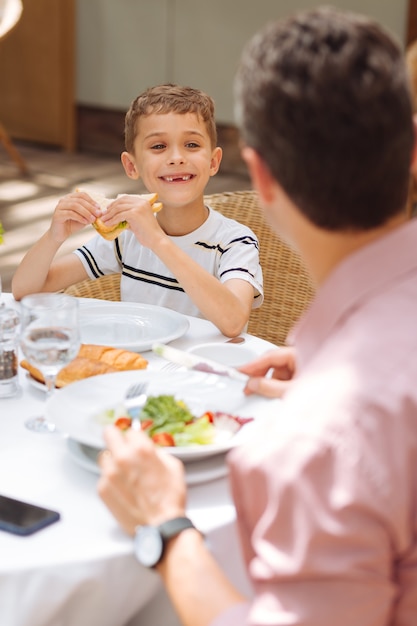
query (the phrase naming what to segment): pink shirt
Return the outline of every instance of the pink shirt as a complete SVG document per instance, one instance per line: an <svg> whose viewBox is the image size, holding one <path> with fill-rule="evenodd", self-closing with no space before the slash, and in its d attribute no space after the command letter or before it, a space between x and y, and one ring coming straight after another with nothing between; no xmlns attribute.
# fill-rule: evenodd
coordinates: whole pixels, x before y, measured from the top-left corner
<svg viewBox="0 0 417 626"><path fill-rule="evenodd" d="M254 598L250 605L239 605L217 619L214 626L415 626L417 622L417 219L353 254L339 265L325 283L293 335L298 355L298 376L282 403L282 410L252 444L234 450L230 455L231 484L236 506L243 553L254 588Z"/></svg>

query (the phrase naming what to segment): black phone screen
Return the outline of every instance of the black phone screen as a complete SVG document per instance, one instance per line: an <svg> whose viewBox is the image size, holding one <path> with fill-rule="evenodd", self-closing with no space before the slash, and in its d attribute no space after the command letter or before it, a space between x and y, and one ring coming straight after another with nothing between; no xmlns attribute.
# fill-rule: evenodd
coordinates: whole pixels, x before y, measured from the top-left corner
<svg viewBox="0 0 417 626"><path fill-rule="evenodd" d="M14 499L6 496L0 495L0 529L16 534L23 535L29 535L60 519L60 515L58 512L29 503Z"/></svg>

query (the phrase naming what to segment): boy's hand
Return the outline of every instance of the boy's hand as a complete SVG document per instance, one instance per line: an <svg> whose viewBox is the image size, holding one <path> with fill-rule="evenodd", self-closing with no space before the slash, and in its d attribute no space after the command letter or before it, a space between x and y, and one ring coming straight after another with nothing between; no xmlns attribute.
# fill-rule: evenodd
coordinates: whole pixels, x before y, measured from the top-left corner
<svg viewBox="0 0 417 626"><path fill-rule="evenodd" d="M75 192L67 195L60 199L55 209L52 219L50 230L54 240L61 243L67 239L72 234L77 232L86 226L93 223L102 213L101 209L93 199L86 193Z"/></svg>
<svg viewBox="0 0 417 626"><path fill-rule="evenodd" d="M140 195L125 194L119 197L107 207L107 211L101 216L101 220L106 224L111 225L116 225L123 221L127 221L130 229L141 244L147 248L154 249L158 243L165 235L154 215L154 210L150 202Z"/></svg>
<svg viewBox="0 0 417 626"><path fill-rule="evenodd" d="M246 386L244 393L250 395L255 393L267 397L282 397L288 389L295 374L296 368L295 349L287 347L269 351L265 354L238 369L251 377ZM269 372L270 376L266 377Z"/></svg>

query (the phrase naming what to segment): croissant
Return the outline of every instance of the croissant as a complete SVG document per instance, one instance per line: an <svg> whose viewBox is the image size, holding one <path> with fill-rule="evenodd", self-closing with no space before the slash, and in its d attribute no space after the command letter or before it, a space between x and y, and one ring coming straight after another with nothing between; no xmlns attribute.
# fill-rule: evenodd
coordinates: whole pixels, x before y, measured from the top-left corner
<svg viewBox="0 0 417 626"><path fill-rule="evenodd" d="M72 361L59 372L56 379L56 387L61 388L73 382L96 375L128 370L133 370L146 369L148 362L143 356L137 353L105 346L89 344L82 344L76 358ZM22 360L20 364L22 368L26 369L35 380L44 383L44 379L42 374L38 369L34 367L26 360Z"/></svg>

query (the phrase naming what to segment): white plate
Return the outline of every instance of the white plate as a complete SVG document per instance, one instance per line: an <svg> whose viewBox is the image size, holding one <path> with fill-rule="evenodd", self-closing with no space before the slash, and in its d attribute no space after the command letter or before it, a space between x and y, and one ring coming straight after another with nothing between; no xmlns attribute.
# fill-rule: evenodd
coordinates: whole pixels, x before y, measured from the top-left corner
<svg viewBox="0 0 417 626"><path fill-rule="evenodd" d="M139 352L151 349L154 343L167 343L185 334L189 327L189 321L185 316L170 309L157 306L137 303L113 302L85 303L80 309L80 319L81 339L82 343L92 344L107 345L117 348Z"/></svg>
<svg viewBox="0 0 417 626"><path fill-rule="evenodd" d="M257 357L257 353L253 350L246 346L238 344L229 344L226 342L212 342L210 343L199 344L189 349L188 352L192 354L197 355L203 358L208 359L229 367L233 367L237 368L249 362Z"/></svg>
<svg viewBox="0 0 417 626"><path fill-rule="evenodd" d="M248 439L257 421L267 415L279 401L252 396L246 397L243 393L244 384L229 378L195 371L183 371L167 372L151 370L139 370L100 375L76 382L61 389L47 401L45 407L46 417L55 424L63 432L76 441L99 449L104 447L103 428L96 416L106 409L120 404L128 387L134 382L145 381L149 382L148 395L171 394L186 402L193 414L202 414L205 410L214 411L220 410L244 417L255 417L254 421L245 425L234 435L225 441L208 445L166 448L167 450L184 461L190 461L223 453Z"/></svg>
<svg viewBox="0 0 417 626"><path fill-rule="evenodd" d="M192 485L206 483L223 477L228 474L228 469L224 455L218 455L205 458L200 461L185 464L185 475L187 485ZM67 443L68 449L72 458L78 465L87 470L96 474L100 475L100 469L97 463L97 457L100 451L99 449L91 447L68 438Z"/></svg>

